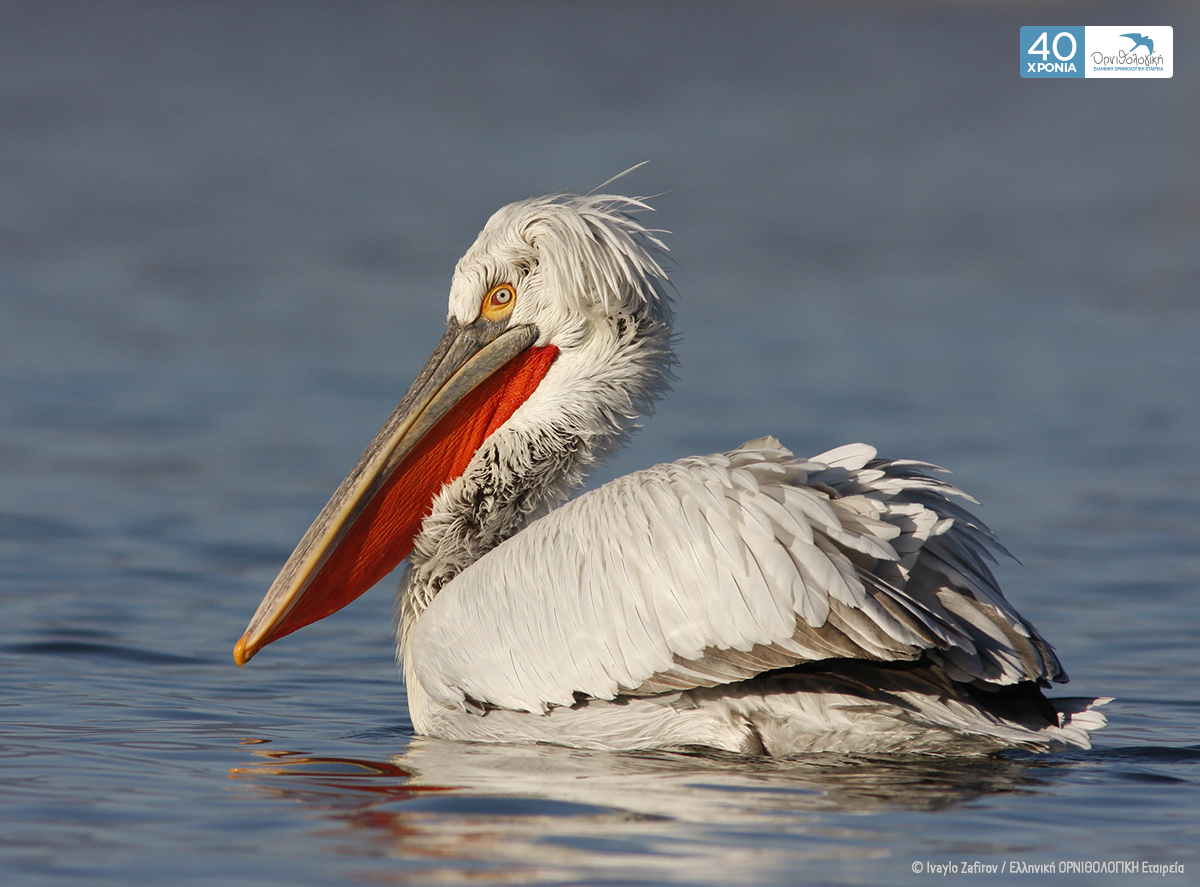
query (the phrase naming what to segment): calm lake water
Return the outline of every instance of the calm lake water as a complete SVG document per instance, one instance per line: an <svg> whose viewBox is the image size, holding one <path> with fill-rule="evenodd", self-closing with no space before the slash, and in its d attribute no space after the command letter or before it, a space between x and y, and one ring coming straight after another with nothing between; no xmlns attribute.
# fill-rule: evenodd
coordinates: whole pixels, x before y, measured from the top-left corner
<svg viewBox="0 0 1200 887"><path fill-rule="evenodd" d="M1004 866L987 883L1196 883L1200 850L1200 170L1197 12L1184 4L1072 4L1011 14L980 4L729 4L7 3L0 6L0 874L3 884L925 884L943 863ZM274 573L439 339L452 264L493 209L515 198L593 184L647 159L619 188L653 195L677 265L681 363L677 387L633 444L598 479L772 432L802 455L854 440L948 466L1022 564L1001 565L1008 596L1055 644L1074 680L1065 693L1116 696L1092 751L1039 757L761 760L672 754L608 755L538 747L486 747L414 738L390 643L393 578L338 615L276 644L239 671L230 652ZM1017 76L1018 27L1031 24L1173 25L1178 63L1170 81L1024 81ZM1185 864L1185 875L1020 874L1012 866L1115 863Z"/></svg>

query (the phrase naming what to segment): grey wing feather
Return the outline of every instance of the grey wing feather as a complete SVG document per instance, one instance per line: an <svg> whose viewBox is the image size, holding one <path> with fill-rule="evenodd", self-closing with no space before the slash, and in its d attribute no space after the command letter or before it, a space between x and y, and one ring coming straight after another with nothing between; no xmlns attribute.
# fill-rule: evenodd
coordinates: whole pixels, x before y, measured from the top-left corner
<svg viewBox="0 0 1200 887"><path fill-rule="evenodd" d="M804 461L797 460L773 438L762 438L729 453L683 460L619 478L541 518L473 564L438 593L412 632L419 679L428 692L445 704L462 706L467 699L514 710L537 711L587 698L608 699L730 683L796 664L831 658L891 661L927 658L944 666L952 679L1001 685L1024 681L1066 680L1050 645L1005 601L988 566L999 546L990 531L959 502L965 495L930 474L938 469L925 463L878 460L874 449L858 443Z"/></svg>

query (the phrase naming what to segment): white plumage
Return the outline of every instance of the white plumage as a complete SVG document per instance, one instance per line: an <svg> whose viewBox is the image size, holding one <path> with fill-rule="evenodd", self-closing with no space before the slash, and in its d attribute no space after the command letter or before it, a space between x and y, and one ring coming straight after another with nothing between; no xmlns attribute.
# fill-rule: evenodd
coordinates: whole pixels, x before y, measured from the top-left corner
<svg viewBox="0 0 1200 887"><path fill-rule="evenodd" d="M918 475L884 484L884 471L865 469L875 452L862 444L800 463L772 440L752 442L729 454L690 458L623 477L554 511L482 557L437 594L413 631L414 673L447 704L460 705L466 695L519 711L544 711L551 705L573 705L576 693L600 699L741 681L773 668L830 658L910 659L925 649L940 660L944 651L967 661L963 678L987 677L1003 684L1051 676L1037 650L1024 642L1026 662L1004 635L956 619L922 588L905 587L916 554L931 536L949 531L953 521L905 498L904 493L935 485ZM512 648L525 651L530 662L556 662L556 669L518 676L504 667ZM950 543L975 556L986 539L970 526ZM868 596L865 579L882 573L897 577ZM1008 606L1004 609L1025 640L1029 634ZM864 486L863 479L876 483L842 498L836 490ZM851 558L875 567L871 574L858 572Z"/></svg>
<svg viewBox="0 0 1200 887"><path fill-rule="evenodd" d="M428 469L416 467L428 439L446 440L464 420L453 408L493 384L496 390L471 415L509 403L498 427L474 432L463 467L430 486L401 590L399 644L414 724L419 732L459 739L547 741L596 748L706 746L751 753L900 750L945 752L1088 745L1087 732L1105 723L1090 707L1108 700L1046 700L1038 688L1066 678L1051 648L1003 597L987 565L999 543L962 504L970 498L933 476L934 465L877 459L875 449L858 443L801 461L772 438L760 438L726 454L687 458L622 477L559 507L587 469L618 446L666 383L671 365L671 317L657 239L628 214L645 204L618 197L561 195L510 205L495 215L457 267L450 295L450 328L437 354L290 560L239 645L238 661L311 618L287 615L303 600L335 596L339 603L310 605L322 615L366 589L327 590L360 568L342 550L408 552L378 529L391 519L374 502ZM536 372L519 369L514 353L542 360Z"/></svg>

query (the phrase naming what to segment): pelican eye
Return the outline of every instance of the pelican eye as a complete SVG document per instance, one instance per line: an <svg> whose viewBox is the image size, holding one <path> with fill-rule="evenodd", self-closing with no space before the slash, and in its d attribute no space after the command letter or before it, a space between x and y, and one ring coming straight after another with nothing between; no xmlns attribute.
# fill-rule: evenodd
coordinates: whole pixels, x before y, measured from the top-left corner
<svg viewBox="0 0 1200 887"><path fill-rule="evenodd" d="M495 322L507 317L515 304L516 294L515 287L511 284L503 283L492 287L484 298L481 309L482 316L487 320Z"/></svg>

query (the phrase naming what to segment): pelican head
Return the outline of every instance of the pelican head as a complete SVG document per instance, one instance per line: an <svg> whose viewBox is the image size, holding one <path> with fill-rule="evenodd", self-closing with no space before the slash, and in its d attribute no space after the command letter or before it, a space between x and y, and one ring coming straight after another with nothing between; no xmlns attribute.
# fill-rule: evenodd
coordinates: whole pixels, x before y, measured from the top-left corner
<svg viewBox="0 0 1200 887"><path fill-rule="evenodd" d="M450 291L447 330L417 379L288 559L234 651L240 666L266 644L338 610L370 588L412 552L404 608L417 615L442 585L476 559L567 496L590 467L616 449L667 384L673 362L667 277L657 258L666 247L631 215L650 208L640 200L614 196L560 194L511 204L495 213L455 269Z"/></svg>

